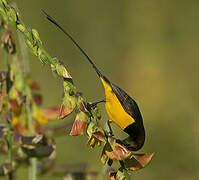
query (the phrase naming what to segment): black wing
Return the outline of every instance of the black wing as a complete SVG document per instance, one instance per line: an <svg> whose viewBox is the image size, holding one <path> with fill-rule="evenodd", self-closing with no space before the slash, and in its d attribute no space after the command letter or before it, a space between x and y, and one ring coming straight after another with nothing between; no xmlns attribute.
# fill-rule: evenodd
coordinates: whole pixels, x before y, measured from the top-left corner
<svg viewBox="0 0 199 180"><path fill-rule="evenodd" d="M142 120L142 116L137 104L125 91L115 85L111 83L110 85L111 85L113 91L117 97L125 111L132 117L133 117L137 124L143 124Z"/></svg>

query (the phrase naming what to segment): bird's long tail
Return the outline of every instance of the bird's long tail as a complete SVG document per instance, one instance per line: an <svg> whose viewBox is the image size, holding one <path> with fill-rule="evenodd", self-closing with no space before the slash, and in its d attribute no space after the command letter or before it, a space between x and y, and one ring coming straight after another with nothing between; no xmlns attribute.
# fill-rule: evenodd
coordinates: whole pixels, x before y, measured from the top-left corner
<svg viewBox="0 0 199 180"><path fill-rule="evenodd" d="M69 38L80 51L86 58L92 66L98 75L98 76L103 78L104 77L98 69L93 62L86 53L79 45L75 39L65 30L57 23L55 19L54 19L43 10L42 11L46 16L46 17L49 21L55 25Z"/></svg>

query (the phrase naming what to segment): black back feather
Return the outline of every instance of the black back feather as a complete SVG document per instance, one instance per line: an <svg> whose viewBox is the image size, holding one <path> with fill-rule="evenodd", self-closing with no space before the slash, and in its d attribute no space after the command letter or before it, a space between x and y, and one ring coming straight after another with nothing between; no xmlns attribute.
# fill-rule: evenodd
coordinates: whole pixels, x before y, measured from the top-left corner
<svg viewBox="0 0 199 180"><path fill-rule="evenodd" d="M137 104L126 92L117 86L111 83L111 86L113 91L117 97L126 113L127 113L132 117L133 117L136 123L142 125L143 123L142 116Z"/></svg>

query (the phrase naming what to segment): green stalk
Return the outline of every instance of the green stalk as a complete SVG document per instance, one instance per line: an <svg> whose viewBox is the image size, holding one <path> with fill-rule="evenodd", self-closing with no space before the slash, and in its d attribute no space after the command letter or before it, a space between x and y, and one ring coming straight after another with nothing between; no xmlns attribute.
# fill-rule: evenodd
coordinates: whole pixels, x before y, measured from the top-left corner
<svg viewBox="0 0 199 180"><path fill-rule="evenodd" d="M30 161L31 165L29 169L29 180L37 180L37 175L36 177L37 173L37 159L35 158L31 158Z"/></svg>
<svg viewBox="0 0 199 180"><path fill-rule="evenodd" d="M29 76L30 73L29 60L27 49L27 47L21 34L18 31L18 37L21 50L23 62L24 68L25 77ZM28 127L30 134L33 134L34 132L34 128L32 118L30 103L30 96L28 95L32 94L29 92L31 91L29 87L24 83L25 93L27 98L25 106L26 110L26 112L28 123ZM29 180L37 180L37 159L35 158L30 158L29 176Z"/></svg>
<svg viewBox="0 0 199 180"><path fill-rule="evenodd" d="M107 179L107 172L109 165L108 164L108 160L103 166L103 167L101 171L101 180ZM105 131L107 131L108 133L109 129L108 123L105 123L104 127Z"/></svg>
<svg viewBox="0 0 199 180"><path fill-rule="evenodd" d="M101 173L101 180L102 180L106 179L107 175L108 166L107 161L103 166Z"/></svg>
<svg viewBox="0 0 199 180"><path fill-rule="evenodd" d="M35 158L30 158L30 162L29 173L29 180L37 180L37 159ZM30 108L30 104L26 103L26 111L28 118L28 122L29 132L33 132L34 131L34 127L33 126L31 113Z"/></svg>
<svg viewBox="0 0 199 180"><path fill-rule="evenodd" d="M30 158L30 162L29 173L29 180L37 180L37 159L35 158ZM29 100L27 100L25 107L26 105L26 112L28 120L28 125L29 131L32 135L34 131L33 123L32 122L32 118L30 106Z"/></svg>
<svg viewBox="0 0 199 180"><path fill-rule="evenodd" d="M12 167L12 148L13 138L12 133L13 135L12 130L12 126L11 122L8 121L10 120L6 120L7 132L7 139L6 139L8 147L8 161L11 165ZM9 113L10 107L9 100L10 102L9 95L10 85L9 74L10 68L8 58L8 53L9 52L5 51L5 56L6 70L7 74L6 79L6 101L7 99L6 108ZM14 179L13 178L12 170L8 175L8 179L10 180Z"/></svg>

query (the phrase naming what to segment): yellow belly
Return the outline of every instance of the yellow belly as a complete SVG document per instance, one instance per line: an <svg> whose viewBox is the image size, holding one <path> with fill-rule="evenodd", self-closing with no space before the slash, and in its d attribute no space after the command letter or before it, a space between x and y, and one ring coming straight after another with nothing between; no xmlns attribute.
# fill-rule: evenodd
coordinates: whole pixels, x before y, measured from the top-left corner
<svg viewBox="0 0 199 180"><path fill-rule="evenodd" d="M106 110L111 121L112 121L116 124L123 130L128 126L136 121L127 113L125 111L122 106L117 97L113 92L112 89L108 83L107 83L101 78L103 84L105 89L106 102L105 104Z"/></svg>

